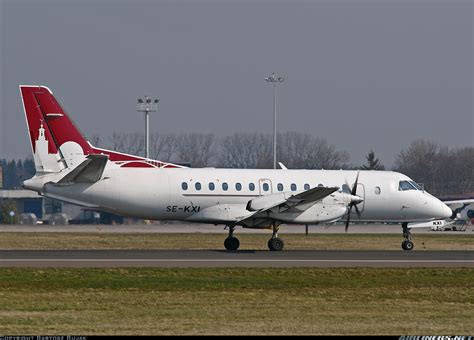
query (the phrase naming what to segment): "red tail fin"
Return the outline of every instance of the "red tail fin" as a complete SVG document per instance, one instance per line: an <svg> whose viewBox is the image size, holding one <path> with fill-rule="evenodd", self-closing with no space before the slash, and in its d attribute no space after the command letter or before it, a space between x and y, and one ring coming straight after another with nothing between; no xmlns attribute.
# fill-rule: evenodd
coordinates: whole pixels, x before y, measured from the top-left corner
<svg viewBox="0 0 474 340"><path fill-rule="evenodd" d="M107 154L112 162L120 162L122 167L181 167L173 164L149 160L140 157L102 149L94 148L75 125L47 87L43 86L21 85L20 89L27 121L29 134L35 161L36 170L40 172L57 172L67 167L74 167L84 160L88 154Z"/></svg>

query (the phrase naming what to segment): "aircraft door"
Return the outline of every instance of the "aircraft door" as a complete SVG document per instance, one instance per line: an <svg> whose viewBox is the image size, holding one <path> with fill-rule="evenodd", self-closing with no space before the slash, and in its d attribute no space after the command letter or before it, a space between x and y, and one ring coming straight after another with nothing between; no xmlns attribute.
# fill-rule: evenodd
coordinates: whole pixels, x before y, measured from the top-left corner
<svg viewBox="0 0 474 340"><path fill-rule="evenodd" d="M262 195L268 195L273 193L272 183L270 179L259 179L259 194Z"/></svg>

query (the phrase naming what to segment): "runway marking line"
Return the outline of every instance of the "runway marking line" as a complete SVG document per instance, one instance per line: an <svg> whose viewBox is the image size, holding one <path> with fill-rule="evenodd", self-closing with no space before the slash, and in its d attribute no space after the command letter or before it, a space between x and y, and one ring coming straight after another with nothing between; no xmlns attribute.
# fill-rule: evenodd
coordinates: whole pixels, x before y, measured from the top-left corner
<svg viewBox="0 0 474 340"><path fill-rule="evenodd" d="M334 259L312 260L299 259L294 260L276 259L227 259L229 260L223 259L1 259L0 263L5 262L336 262L361 263L365 262L372 263L474 263L474 260L362 260L338 260Z"/></svg>

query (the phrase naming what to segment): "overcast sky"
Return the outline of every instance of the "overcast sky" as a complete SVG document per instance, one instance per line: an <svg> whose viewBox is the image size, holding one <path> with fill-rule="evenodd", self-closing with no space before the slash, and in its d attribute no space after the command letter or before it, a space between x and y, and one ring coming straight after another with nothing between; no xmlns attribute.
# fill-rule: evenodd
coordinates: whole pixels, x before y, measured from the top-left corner
<svg viewBox="0 0 474 340"><path fill-rule="evenodd" d="M143 115L136 112L136 98L146 94L160 98L159 112L151 117L151 130L163 133L198 132L224 136L240 131L272 133L273 109L273 89L263 79L273 72L286 78L277 91L278 131L300 131L324 138L339 149L348 151L355 166L361 163L371 147L386 165L391 166L397 153L415 139L422 138L453 147L474 146L473 97L473 1L423 0L229 1L131 1L0 1L1 18L0 158L21 158L31 155L18 84L43 84L51 89L86 136L99 135L106 140L114 132L143 132Z"/></svg>

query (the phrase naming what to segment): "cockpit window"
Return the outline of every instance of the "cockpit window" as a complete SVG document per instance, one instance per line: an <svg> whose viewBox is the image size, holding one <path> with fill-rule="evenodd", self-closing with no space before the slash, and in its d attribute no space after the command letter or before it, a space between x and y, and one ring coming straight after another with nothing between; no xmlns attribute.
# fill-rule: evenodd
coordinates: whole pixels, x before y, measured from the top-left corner
<svg viewBox="0 0 474 340"><path fill-rule="evenodd" d="M418 190L423 191L423 188L417 183L413 181L410 181L411 184Z"/></svg>
<svg viewBox="0 0 474 340"><path fill-rule="evenodd" d="M406 181L400 181L399 184L399 191L416 190L418 189L410 183L412 182Z"/></svg>

